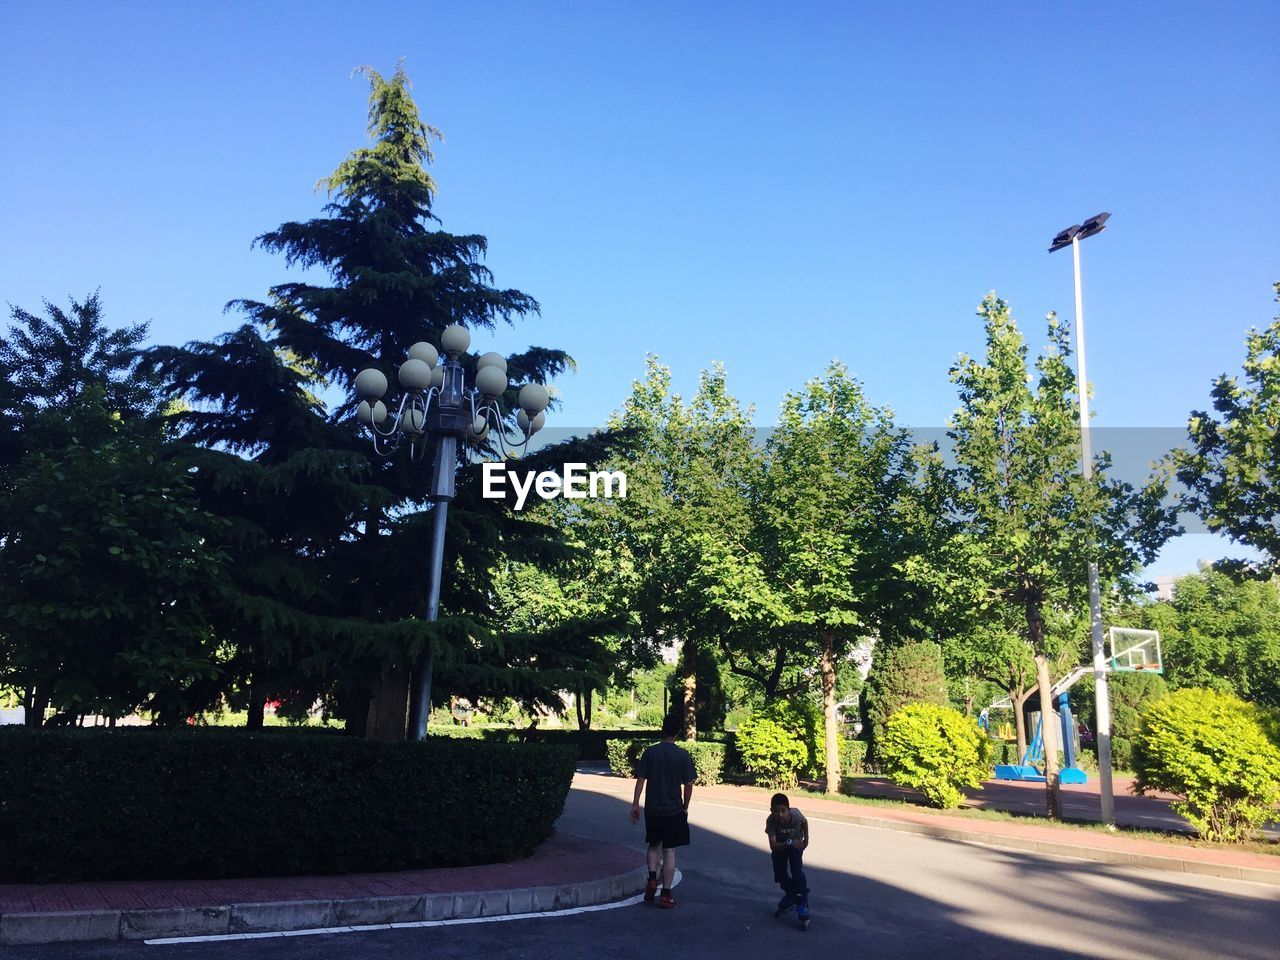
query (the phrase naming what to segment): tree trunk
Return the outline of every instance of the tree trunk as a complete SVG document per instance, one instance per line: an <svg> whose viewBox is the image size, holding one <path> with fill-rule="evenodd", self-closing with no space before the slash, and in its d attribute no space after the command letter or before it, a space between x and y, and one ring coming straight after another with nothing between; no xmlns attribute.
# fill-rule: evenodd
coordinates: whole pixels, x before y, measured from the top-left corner
<svg viewBox="0 0 1280 960"><path fill-rule="evenodd" d="M593 706L593 690L588 687L581 691L575 699L575 705L580 730L591 730Z"/></svg>
<svg viewBox="0 0 1280 960"><path fill-rule="evenodd" d="M364 736L371 739L388 740L403 740L406 735L410 670L404 668L396 669L385 668L372 690Z"/></svg>
<svg viewBox="0 0 1280 960"><path fill-rule="evenodd" d="M1044 753L1046 788L1046 812L1049 819L1061 819L1062 812L1057 754L1058 739L1055 733L1055 716L1052 700L1052 683L1048 660L1044 652L1044 628L1042 614L1039 604L1035 599L1030 598L1025 601L1025 612L1029 638L1035 660L1041 718L1040 725Z"/></svg>
<svg viewBox="0 0 1280 960"><path fill-rule="evenodd" d="M31 689L30 703L26 707L25 718L27 727L34 729L41 729L44 724L44 715L49 703L49 696L37 687Z"/></svg>
<svg viewBox="0 0 1280 960"><path fill-rule="evenodd" d="M374 680L369 692L370 696L367 715L361 736L372 739L387 740L404 739L407 731L410 688L413 673L408 669L398 669L385 662L379 677ZM362 619L374 620L377 608L374 585L368 578L362 578L359 588L359 608ZM363 536L366 548L372 551L378 540L381 517L380 509L372 503L367 507ZM349 730L359 724L348 724ZM425 707L429 715L430 703Z"/></svg>
<svg viewBox="0 0 1280 960"><path fill-rule="evenodd" d="M1057 760L1058 740L1052 698L1052 682L1047 658L1041 653L1035 657L1039 687L1039 700L1041 711L1041 721L1040 725L1045 759L1046 795L1047 815L1052 819L1061 819L1062 814L1058 764Z"/></svg>
<svg viewBox="0 0 1280 960"><path fill-rule="evenodd" d="M698 659L697 643L691 639L686 639L683 644L684 674L683 682L684 702L684 720L685 734L684 739L692 741L697 740L697 704L696 700L697 688L696 676Z"/></svg>
<svg viewBox="0 0 1280 960"><path fill-rule="evenodd" d="M255 731L264 729L265 709L265 693L261 685L251 680L249 694L249 700L246 729Z"/></svg>
<svg viewBox="0 0 1280 960"><path fill-rule="evenodd" d="M1022 687L1009 690L1010 701L1014 711L1017 749L1019 762L1026 753L1028 745L1025 711L1024 709L1027 698L1027 693Z"/></svg>
<svg viewBox="0 0 1280 960"><path fill-rule="evenodd" d="M825 740L825 792L829 794L838 794L840 785L840 770L836 702L836 664L834 631L824 630L822 634L821 673L824 716Z"/></svg>

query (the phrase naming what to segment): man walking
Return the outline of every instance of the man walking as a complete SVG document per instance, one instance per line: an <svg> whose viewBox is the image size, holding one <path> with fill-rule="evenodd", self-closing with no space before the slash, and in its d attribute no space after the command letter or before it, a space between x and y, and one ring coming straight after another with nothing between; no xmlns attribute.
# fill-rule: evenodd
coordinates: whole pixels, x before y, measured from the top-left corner
<svg viewBox="0 0 1280 960"><path fill-rule="evenodd" d="M677 906L672 891L676 866L676 848L690 844L690 837L687 814L696 774L691 754L674 743L682 725L679 717L673 712L664 719L662 727L662 741L645 750L637 767L637 777L630 820L634 824L639 821L641 793L645 790L645 804L644 808L648 874L644 895L645 902L653 902L657 893L657 875L660 862L662 871L662 892L658 902L661 908L669 909Z"/></svg>

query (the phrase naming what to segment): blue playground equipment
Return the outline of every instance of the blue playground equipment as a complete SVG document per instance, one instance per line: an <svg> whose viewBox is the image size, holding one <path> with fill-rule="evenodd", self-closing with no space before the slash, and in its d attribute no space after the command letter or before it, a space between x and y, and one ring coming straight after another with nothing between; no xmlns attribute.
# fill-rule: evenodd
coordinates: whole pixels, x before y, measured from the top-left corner
<svg viewBox="0 0 1280 960"><path fill-rule="evenodd" d="M1059 774L1059 782L1067 784L1082 784L1087 782L1087 774L1076 766L1077 740L1074 717L1071 709L1068 689L1089 670L1081 668L1061 679L1052 692L1057 714L1061 724L1061 741L1064 753L1064 765ZM1044 758L1044 749L1042 725L1043 717L1038 715L1033 737L1018 764L996 764L995 769L995 779L1038 782L1044 782L1046 778L1041 768ZM998 701L992 707L1000 706L1002 702Z"/></svg>

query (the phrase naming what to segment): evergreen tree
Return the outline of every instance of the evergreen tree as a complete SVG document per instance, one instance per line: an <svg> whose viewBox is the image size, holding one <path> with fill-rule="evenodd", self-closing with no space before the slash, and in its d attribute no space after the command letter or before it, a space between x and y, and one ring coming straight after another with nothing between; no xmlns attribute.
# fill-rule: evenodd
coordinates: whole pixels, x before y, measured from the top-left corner
<svg viewBox="0 0 1280 960"><path fill-rule="evenodd" d="M282 225L258 238L260 248L284 255L287 266L323 269L330 283L286 282L273 287L266 301L237 300L254 324L221 346L245 351L253 361L238 367L235 357L225 357L226 384L194 384L197 395L222 398L208 426L206 441L229 446L240 429L261 466L272 468L267 482L285 484L253 509L261 526L276 496L293 495L296 509L274 515L281 528L296 519L302 532L288 539L286 553L305 558L310 571L299 604L325 616L362 623L358 637L334 650L323 640L304 658L327 686L329 703L346 718L350 729L386 739L404 736L410 668L432 674L437 653L442 656L440 681L476 660L474 637L494 635L490 579L506 558L532 558L554 549L555 530L514 517L501 503L479 498L476 472L464 470L449 518L440 623L421 622L426 603L425 561L429 539L425 490L432 464L378 459L355 423L354 375L373 365L388 372L420 340L439 347L441 330L453 323L486 330L537 313L537 303L521 291L497 288L483 261L488 242L479 235L454 235L435 227L435 184L427 170L438 133L421 119L402 66L389 79L365 67L370 82L369 145L356 150L323 182L331 198L322 218ZM533 347L508 359L508 408L523 382L545 382L571 363L560 350ZM336 392L332 408L309 407L308 393ZM331 507L309 514L317 502L297 493L305 486ZM495 648L485 670L500 669L501 653ZM269 421L279 411L278 437ZM307 382L288 382L289 369ZM475 358L463 357L471 377ZM349 504L356 493L362 500L357 510Z"/></svg>

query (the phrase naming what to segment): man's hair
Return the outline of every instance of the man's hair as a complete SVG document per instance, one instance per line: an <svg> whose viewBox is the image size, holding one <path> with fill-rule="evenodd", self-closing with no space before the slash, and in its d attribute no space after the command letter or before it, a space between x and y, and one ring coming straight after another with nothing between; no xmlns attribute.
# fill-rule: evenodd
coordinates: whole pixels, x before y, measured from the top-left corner
<svg viewBox="0 0 1280 960"><path fill-rule="evenodd" d="M663 737L672 737L676 736L681 732L683 725L683 719L675 712L671 712L665 716L662 723L661 732Z"/></svg>
<svg viewBox="0 0 1280 960"><path fill-rule="evenodd" d="M784 793L777 793L772 798L770 804L770 809L780 806L789 807L789 799Z"/></svg>

